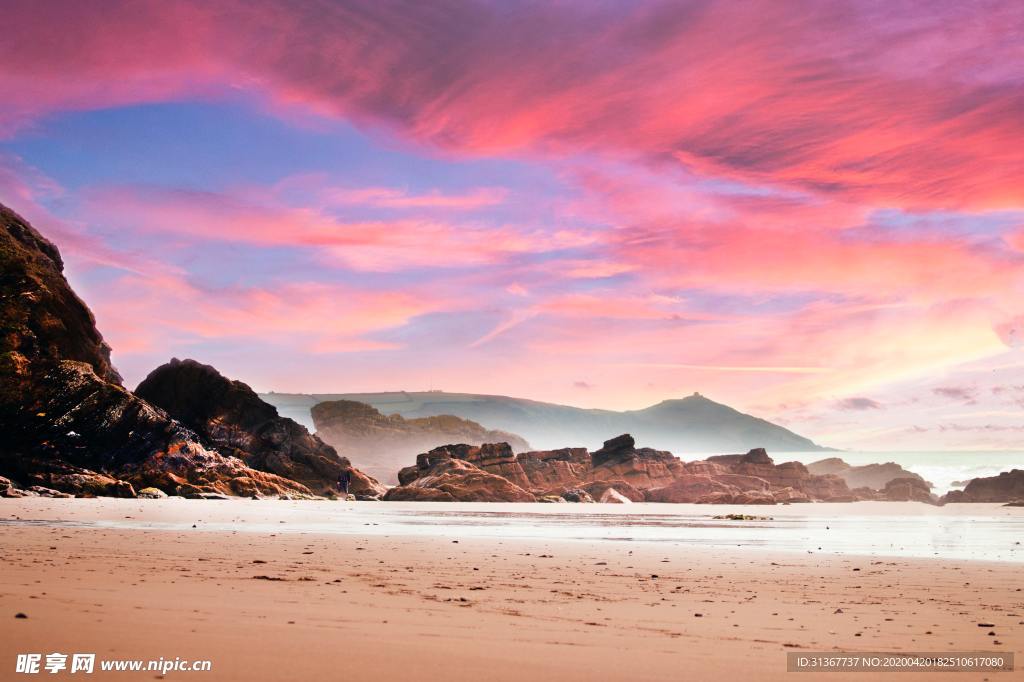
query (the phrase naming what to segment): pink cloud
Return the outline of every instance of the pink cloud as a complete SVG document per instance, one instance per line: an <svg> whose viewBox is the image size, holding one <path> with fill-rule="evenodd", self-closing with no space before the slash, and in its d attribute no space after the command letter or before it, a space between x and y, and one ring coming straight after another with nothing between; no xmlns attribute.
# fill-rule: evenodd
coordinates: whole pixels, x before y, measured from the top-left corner
<svg viewBox="0 0 1024 682"><path fill-rule="evenodd" d="M329 260L357 270L393 271L408 268L451 268L497 263L517 254L541 253L591 244L596 237L579 230L555 230L509 225L492 226L472 221L454 222L445 218L411 217L382 220L345 220L315 208L289 206L272 201L260 203L232 194L131 187L97 189L90 193L86 212L97 224L112 221L135 232L154 235L176 235L190 240L234 242L267 247L310 247Z"/></svg>
<svg viewBox="0 0 1024 682"><path fill-rule="evenodd" d="M373 340L367 335L403 326L413 318L442 308L444 304L426 296L397 291L378 291L348 286L294 281L273 287L233 287L218 289L201 288L182 277L125 275L106 285L107 295L95 298L94 308L100 325L119 356L169 349L171 353L181 353L191 345L203 341L231 339L278 343L307 353L334 353L397 348L395 344Z"/></svg>
<svg viewBox="0 0 1024 682"><path fill-rule="evenodd" d="M145 272L171 274L181 274L180 270L147 254L131 253L111 247L102 240L89 233L82 224L59 217L46 207L47 201L64 196L65 190L57 182L16 156L0 154L0 201L20 214L60 248L65 262L73 269L85 270L100 267L109 267L124 271L139 273Z"/></svg>
<svg viewBox="0 0 1024 682"><path fill-rule="evenodd" d="M478 3L437 6L391 2L314 4L274 3L127 2L102 4L15 2L4 11L9 42L0 66L0 84L18 106L5 107L4 124L9 128L46 112L210 95L212 84L266 92L273 100L392 130L443 149L474 154L603 151L656 163L674 160L698 172L902 206L1018 207L1024 182L1024 100L1013 64L1024 60L1024 48L1013 28L1024 21L1022 5L1007 0L979 6L945 3L922 10L914 4L763 2L637 3L628 7L532 4L510 8Z"/></svg>
<svg viewBox="0 0 1024 682"><path fill-rule="evenodd" d="M386 208L401 209L445 209L459 211L467 211L500 205L505 201L507 193L500 188L479 188L463 194L449 194L437 191L417 194L398 189L383 187L369 188L338 188L325 193L326 203L333 205L363 205Z"/></svg>

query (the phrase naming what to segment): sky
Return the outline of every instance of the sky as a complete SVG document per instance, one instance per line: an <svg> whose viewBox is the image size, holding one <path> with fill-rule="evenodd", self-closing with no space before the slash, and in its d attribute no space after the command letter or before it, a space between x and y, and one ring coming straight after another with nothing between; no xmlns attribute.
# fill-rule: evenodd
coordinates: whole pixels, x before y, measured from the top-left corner
<svg viewBox="0 0 1024 682"><path fill-rule="evenodd" d="M969 2L878 1L474 2L194 0L103 2L5 0L0 84L0 201L28 218L63 250L71 284L92 309L128 387L171 357L194 357L263 391L344 392L435 389L509 395L589 407L635 409L697 392L837 448L882 449L1021 449L1024 432L1024 6L1015 0Z"/></svg>

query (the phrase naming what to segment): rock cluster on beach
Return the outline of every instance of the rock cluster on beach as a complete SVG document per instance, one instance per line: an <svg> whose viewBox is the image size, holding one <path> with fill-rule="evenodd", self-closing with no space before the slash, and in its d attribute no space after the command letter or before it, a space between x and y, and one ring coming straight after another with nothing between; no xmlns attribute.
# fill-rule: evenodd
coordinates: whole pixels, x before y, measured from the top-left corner
<svg viewBox="0 0 1024 682"><path fill-rule="evenodd" d="M530 446L521 437L504 431L488 429L471 420L449 415L409 418L398 415L385 415L370 405L352 400L333 400L319 403L312 407L311 412L317 435L343 455L353 460L367 473L384 482L392 484L397 483L396 472L417 454L444 443L466 443L472 445L501 442L507 443L517 452L528 450Z"/></svg>
<svg viewBox="0 0 1024 682"><path fill-rule="evenodd" d="M1003 472L996 476L972 479L962 491L957 490L951 491L944 496L943 501L949 503L965 503L978 502L1001 503L1013 503L1024 500L1024 470L1014 469L1008 472Z"/></svg>
<svg viewBox="0 0 1024 682"><path fill-rule="evenodd" d="M866 487L862 493L850 490L843 479L834 474L814 474L798 462L775 463L762 448L740 455L726 455L685 463L669 452L637 447L631 435L625 434L605 442L602 448L591 453L582 447L515 454L505 442L480 446L454 445L439 447L418 456L416 464L399 471L400 486L388 490L385 500L503 501L507 502L568 500L573 501L763 504L822 501L848 502L860 499L909 499L933 501L918 494L916 484L903 484L877 491Z"/></svg>
<svg viewBox="0 0 1024 682"><path fill-rule="evenodd" d="M227 495L271 495L312 496L308 485L272 472L285 454L274 450L273 437L260 442L266 447L247 464L242 447L223 455L216 443L125 388L110 361L110 350L96 327L92 313L70 287L63 274L63 263L57 248L14 212L0 205L0 434L0 473L8 482L0 495L39 494L35 487L76 495L134 496L137 489L151 487L182 496Z"/></svg>

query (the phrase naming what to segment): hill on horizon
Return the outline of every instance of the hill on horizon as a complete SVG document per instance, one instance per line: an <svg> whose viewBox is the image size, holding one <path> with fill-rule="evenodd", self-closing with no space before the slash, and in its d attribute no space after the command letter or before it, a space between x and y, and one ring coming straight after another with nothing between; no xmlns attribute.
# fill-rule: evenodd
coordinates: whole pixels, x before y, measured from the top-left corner
<svg viewBox="0 0 1024 682"><path fill-rule="evenodd" d="M536 449L585 446L591 449L598 449L604 440L628 432L643 446L671 451L675 454L743 452L759 446L777 452L832 451L785 428L708 399L696 393L686 398L667 400L640 410L619 411L581 408L505 396L425 391L404 392L317 394L265 393L261 397L278 408L278 412L314 429L310 409L319 402L349 400L368 404L385 414L396 414L406 418L452 415L472 420L488 428L513 432L525 438Z"/></svg>

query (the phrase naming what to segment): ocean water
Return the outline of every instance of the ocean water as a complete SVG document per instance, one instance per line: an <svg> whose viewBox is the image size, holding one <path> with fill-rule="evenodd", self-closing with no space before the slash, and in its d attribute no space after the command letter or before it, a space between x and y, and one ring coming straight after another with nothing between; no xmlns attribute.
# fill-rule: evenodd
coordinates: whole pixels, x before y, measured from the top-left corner
<svg viewBox="0 0 1024 682"><path fill-rule="evenodd" d="M895 462L910 471L918 474L935 486L933 492L940 495L952 489L963 488L953 483L968 481L973 478L994 476L1012 469L1024 469L1024 449L1017 451L852 451L796 453L769 453L776 462L796 460L806 464L829 457L837 457L854 466L875 463Z"/></svg>
<svg viewBox="0 0 1024 682"><path fill-rule="evenodd" d="M489 538L505 541L525 540L583 542L596 545L607 543L655 543L680 550L704 548L741 552L789 552L831 555L1024 562L1024 509L993 504L956 504L937 507L920 503L874 502L749 506L674 504L558 504L349 502L257 500L197 501L171 498L163 501L103 500L98 505L83 505L81 500L35 501L16 501L17 513L0 520L0 528L9 525L44 525L191 532L195 523L198 530L249 533L270 537L283 533L299 533L455 539ZM715 517L730 514L754 515L762 518L738 521Z"/></svg>

